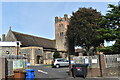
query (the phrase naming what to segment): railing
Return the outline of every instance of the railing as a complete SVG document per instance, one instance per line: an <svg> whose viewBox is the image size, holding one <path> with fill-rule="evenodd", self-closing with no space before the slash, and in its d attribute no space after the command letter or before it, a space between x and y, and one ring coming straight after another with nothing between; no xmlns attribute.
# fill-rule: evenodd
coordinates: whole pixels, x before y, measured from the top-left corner
<svg viewBox="0 0 120 80"><path fill-rule="evenodd" d="M120 66L119 63L120 61L118 61L118 58L120 58L120 55L116 54L117 55L105 55L104 58L105 56L106 68L112 67L116 67Z"/></svg>
<svg viewBox="0 0 120 80"><path fill-rule="evenodd" d="M77 64L85 64L85 61L89 63L89 67L94 68L99 68L99 56L97 55L93 56L81 56L73 57L73 59L76 65Z"/></svg>

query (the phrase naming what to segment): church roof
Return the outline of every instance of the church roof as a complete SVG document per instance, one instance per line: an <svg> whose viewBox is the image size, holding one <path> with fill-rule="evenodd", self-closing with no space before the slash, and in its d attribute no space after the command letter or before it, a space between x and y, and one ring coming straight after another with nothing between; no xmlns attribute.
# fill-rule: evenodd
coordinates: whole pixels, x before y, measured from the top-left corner
<svg viewBox="0 0 120 80"><path fill-rule="evenodd" d="M21 33L17 32L11 30L15 37L18 42L19 40L22 44L22 46L26 47L33 46L42 47L48 49L55 49L55 40L52 40L44 38L31 35Z"/></svg>

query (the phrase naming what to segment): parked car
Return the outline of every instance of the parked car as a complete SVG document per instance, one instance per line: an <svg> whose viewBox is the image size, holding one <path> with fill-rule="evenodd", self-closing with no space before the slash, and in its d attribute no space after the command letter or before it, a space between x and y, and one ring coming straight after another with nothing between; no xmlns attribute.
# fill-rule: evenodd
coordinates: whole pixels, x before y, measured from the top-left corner
<svg viewBox="0 0 120 80"><path fill-rule="evenodd" d="M52 67L56 67L57 68L65 66L69 66L69 61L62 58L57 58L53 60L52 63Z"/></svg>

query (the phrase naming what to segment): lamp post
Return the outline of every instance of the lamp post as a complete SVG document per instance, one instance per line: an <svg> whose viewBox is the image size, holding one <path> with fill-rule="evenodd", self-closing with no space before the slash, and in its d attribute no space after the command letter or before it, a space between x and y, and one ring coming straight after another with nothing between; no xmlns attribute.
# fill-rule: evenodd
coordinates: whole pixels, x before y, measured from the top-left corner
<svg viewBox="0 0 120 80"><path fill-rule="evenodd" d="M18 52L19 46L19 42L17 42L17 58L18 60L18 56L19 50Z"/></svg>

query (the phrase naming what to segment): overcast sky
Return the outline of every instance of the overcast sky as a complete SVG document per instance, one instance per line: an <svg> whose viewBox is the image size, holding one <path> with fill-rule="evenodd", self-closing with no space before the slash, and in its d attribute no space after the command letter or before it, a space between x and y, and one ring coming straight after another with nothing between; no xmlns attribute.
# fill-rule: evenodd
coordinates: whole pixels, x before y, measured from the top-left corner
<svg viewBox="0 0 120 80"><path fill-rule="evenodd" d="M0 37L2 33L6 34L8 31L10 26L11 26L13 31L15 31L23 33L37 36L51 39L55 39L54 21L54 17L58 16L63 18L64 14L68 14L69 16L73 15L71 13L78 10L78 8L85 7L91 7L98 10L100 12L104 15L108 9L108 2L7 2L5 3L0 3L0 9L2 12L2 14L0 13L2 16L2 19L0 19L0 24L2 24L2 27L1 26L0 29ZM111 1L112 4L119 4L116 2L112 3ZM1 27L2 28L2 32L1 29Z"/></svg>

